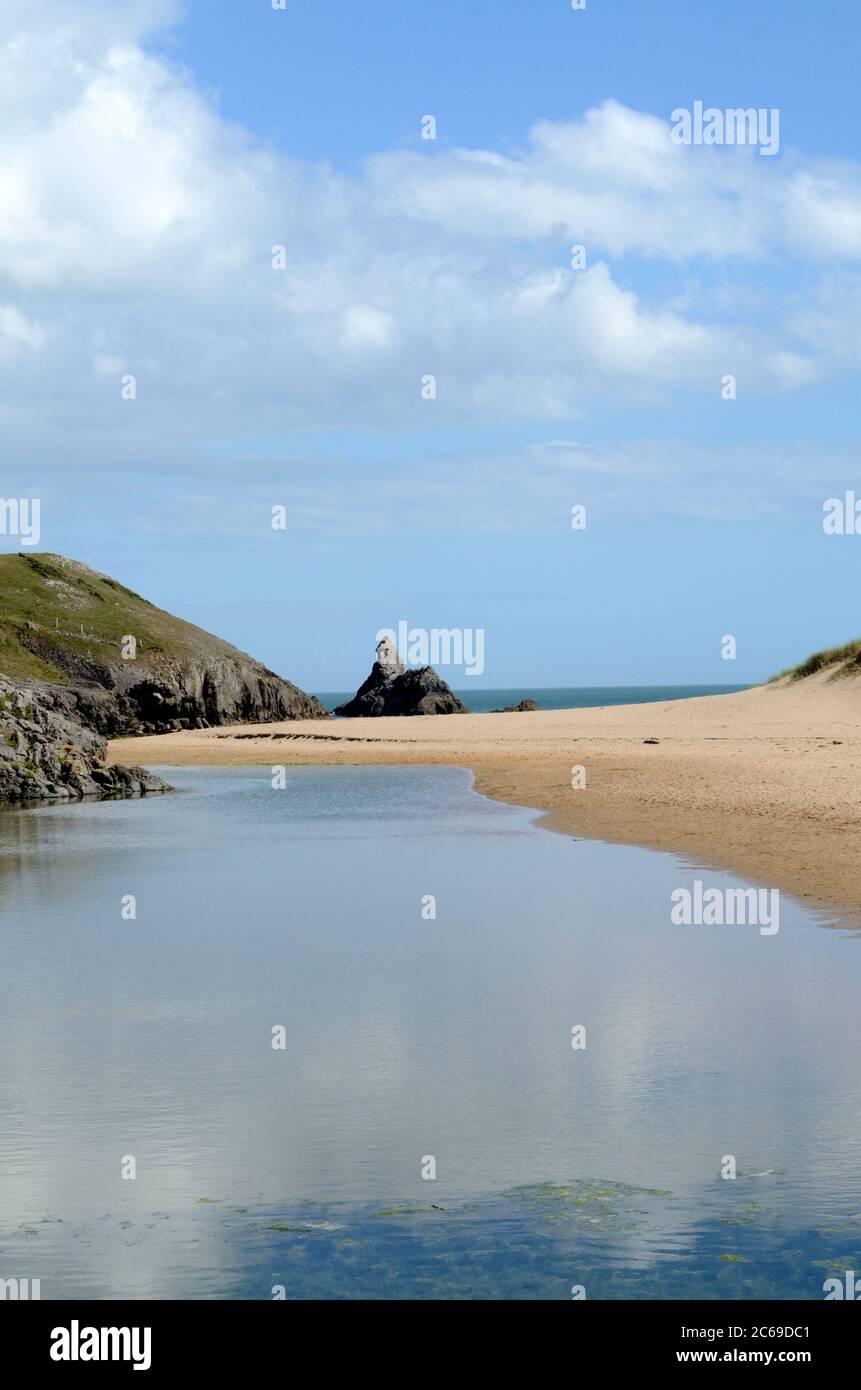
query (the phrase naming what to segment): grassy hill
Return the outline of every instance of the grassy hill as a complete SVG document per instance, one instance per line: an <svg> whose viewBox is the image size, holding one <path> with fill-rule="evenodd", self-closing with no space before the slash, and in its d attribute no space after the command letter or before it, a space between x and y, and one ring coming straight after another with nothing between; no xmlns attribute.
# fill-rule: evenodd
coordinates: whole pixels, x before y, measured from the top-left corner
<svg viewBox="0 0 861 1390"><path fill-rule="evenodd" d="M15 681L39 681L110 693L110 708L97 712L91 700L79 708L79 717L105 732L160 732L169 728L250 721L328 717L320 703L223 640L160 609L124 585L78 562L56 554L0 554L0 672ZM133 660L123 659L122 640L132 635L137 649Z"/></svg>
<svg viewBox="0 0 861 1390"><path fill-rule="evenodd" d="M228 643L158 608L128 588L78 562L55 554L0 554L0 670L8 676L62 682L68 680L69 668L62 660L52 659L49 649L53 647L83 661L103 659L108 665L119 659L122 637L134 634L141 657L159 653L170 656L203 655L215 649L223 655L238 655Z"/></svg>

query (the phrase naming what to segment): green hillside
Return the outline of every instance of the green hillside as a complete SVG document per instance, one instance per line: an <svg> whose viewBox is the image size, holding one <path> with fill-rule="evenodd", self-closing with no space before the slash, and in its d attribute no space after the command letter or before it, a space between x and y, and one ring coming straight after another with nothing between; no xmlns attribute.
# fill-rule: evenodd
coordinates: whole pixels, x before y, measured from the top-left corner
<svg viewBox="0 0 861 1390"><path fill-rule="evenodd" d="M118 663L122 638L131 633L137 640L139 664L158 657L239 656L229 644L159 609L118 582L64 556L41 554L0 554L0 672L12 677L60 682L68 680L69 669L63 657L71 658L70 665L90 661L111 665Z"/></svg>

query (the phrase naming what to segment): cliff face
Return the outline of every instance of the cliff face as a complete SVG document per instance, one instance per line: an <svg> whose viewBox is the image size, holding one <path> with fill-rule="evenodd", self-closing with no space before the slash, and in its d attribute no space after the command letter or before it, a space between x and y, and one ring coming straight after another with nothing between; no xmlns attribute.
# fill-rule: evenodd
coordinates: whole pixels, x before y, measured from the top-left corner
<svg viewBox="0 0 861 1390"><path fill-rule="evenodd" d="M320 702L226 642L159 609L114 580L58 555L0 555L0 670L13 679L27 679L55 692L57 703L74 718L102 734L156 733L237 722L256 722L329 717Z"/></svg>
<svg viewBox="0 0 861 1390"><path fill-rule="evenodd" d="M171 790L161 779L140 767L106 767L104 761L106 740L69 717L62 700L56 701L52 691L34 686L19 686L0 675L0 799L9 801L66 800L91 796L106 797L134 795Z"/></svg>
<svg viewBox="0 0 861 1390"><path fill-rule="evenodd" d="M66 673L67 681L56 687L65 704L85 725L105 734L159 733L233 723L328 718L328 713L318 701L250 658L225 656L216 651L179 657L150 652L127 662L83 660L57 649L53 643L28 635L24 638L28 649Z"/></svg>

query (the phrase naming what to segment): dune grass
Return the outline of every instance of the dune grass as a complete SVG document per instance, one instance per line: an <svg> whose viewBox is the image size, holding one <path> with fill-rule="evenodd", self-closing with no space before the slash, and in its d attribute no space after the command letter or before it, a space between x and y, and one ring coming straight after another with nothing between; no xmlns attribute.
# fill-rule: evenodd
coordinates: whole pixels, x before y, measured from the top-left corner
<svg viewBox="0 0 861 1390"><path fill-rule="evenodd" d="M784 670L770 678L770 683L785 679L793 681L802 679L826 668L835 667L833 675L847 675L861 670L861 638L849 642L843 646L824 650L814 653L798 666Z"/></svg>

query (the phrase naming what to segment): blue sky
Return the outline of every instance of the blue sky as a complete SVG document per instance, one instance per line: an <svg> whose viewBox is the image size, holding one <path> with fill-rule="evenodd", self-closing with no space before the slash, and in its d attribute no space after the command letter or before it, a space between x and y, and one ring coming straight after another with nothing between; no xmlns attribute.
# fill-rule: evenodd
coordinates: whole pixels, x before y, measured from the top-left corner
<svg viewBox="0 0 861 1390"><path fill-rule="evenodd" d="M823 535L822 502L861 484L855 403L861 343L861 172L857 151L859 10L849 3L626 3L494 0L408 5L401 0L290 0L282 13L265 0L128 0L67 0L62 19L10 0L0 20L0 416L6 442L3 495L42 499L42 548L72 554L258 656L308 689L353 689L366 674L377 629L388 626L485 628L487 686L751 681L856 633L860 537ZM694 105L779 109L780 151L672 144L672 111ZM587 506L586 531L571 531L570 507ZM737 661L721 660L721 638L737 637ZM286 530L271 530L272 506L285 506ZM421 399L425 375L437 377L437 399ZM421 118L431 114L438 138L421 140ZM725 375L736 377L737 399L722 399ZM585 247L586 268L572 266L572 245Z"/></svg>
<svg viewBox="0 0 861 1390"><path fill-rule="evenodd" d="M416 141L415 111L439 113L441 143L487 148L517 148L537 118L565 121L612 95L637 110L663 113L701 98L706 104L781 107L793 143L812 153L855 158L861 105L857 69L861 14L851 0L756 0L721 0L721 4L697 5L678 0L588 0L585 12L572 13L568 0L470 0L466 3L407 4L402 0L288 0L287 11L272 16L268 3L201 0L192 6L170 49L219 100L222 114L289 151L344 168L357 167L369 153Z"/></svg>

